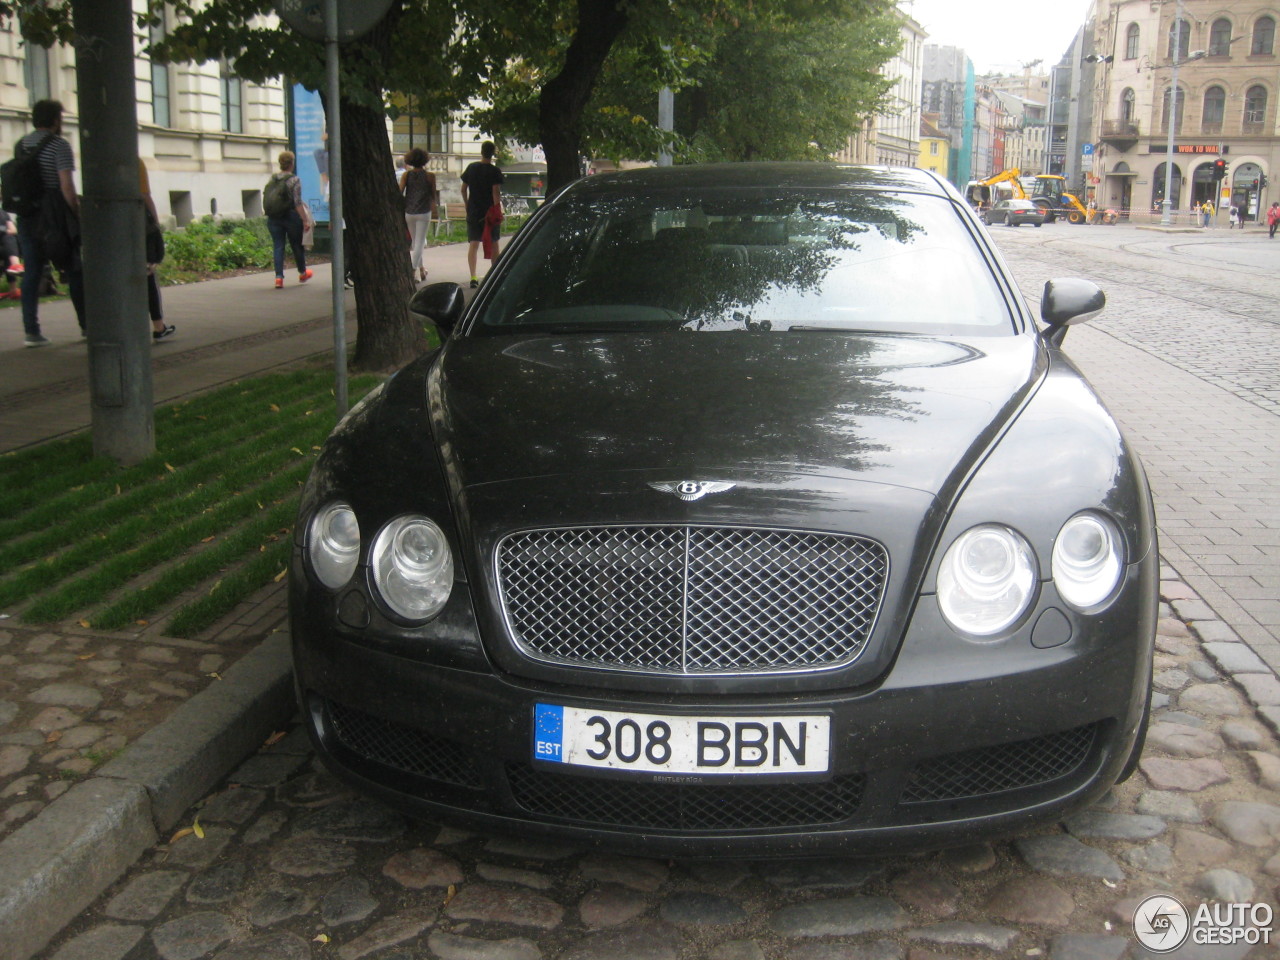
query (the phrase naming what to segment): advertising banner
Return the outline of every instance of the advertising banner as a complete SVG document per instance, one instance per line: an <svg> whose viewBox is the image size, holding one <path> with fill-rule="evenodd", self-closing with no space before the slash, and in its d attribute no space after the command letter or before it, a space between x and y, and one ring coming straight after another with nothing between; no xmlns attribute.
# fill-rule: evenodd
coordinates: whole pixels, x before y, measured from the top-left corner
<svg viewBox="0 0 1280 960"><path fill-rule="evenodd" d="M303 199L309 206L317 223L329 223L329 174L326 125L322 102L318 92L311 91L296 83L292 89L294 148L296 159L296 171L301 181Z"/></svg>

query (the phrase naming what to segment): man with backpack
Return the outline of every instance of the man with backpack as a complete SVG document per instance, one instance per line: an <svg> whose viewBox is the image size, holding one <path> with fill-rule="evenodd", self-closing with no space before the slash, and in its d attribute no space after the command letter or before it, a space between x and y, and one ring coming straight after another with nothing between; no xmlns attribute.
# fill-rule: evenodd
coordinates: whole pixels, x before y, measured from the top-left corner
<svg viewBox="0 0 1280 960"><path fill-rule="evenodd" d="M15 169L7 179L17 185L13 205L18 216L18 234L25 270L21 293L26 348L48 345L49 340L42 335L38 315L40 289L48 255L42 235L42 219L52 216L50 209L60 209L73 220L78 220L79 204L74 175L75 161L70 143L61 136L63 107L58 100L40 100L32 109L33 130L20 140L15 150ZM73 245L73 254L63 267L82 335L85 331L83 276L77 240ZM45 197L50 193L61 196Z"/></svg>

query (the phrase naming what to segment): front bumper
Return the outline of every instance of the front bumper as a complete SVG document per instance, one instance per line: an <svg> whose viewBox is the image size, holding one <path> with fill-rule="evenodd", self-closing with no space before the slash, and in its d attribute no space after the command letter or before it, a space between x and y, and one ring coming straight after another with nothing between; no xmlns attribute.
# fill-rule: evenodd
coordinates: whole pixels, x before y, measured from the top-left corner
<svg viewBox="0 0 1280 960"><path fill-rule="evenodd" d="M604 692L585 675L580 686L553 684L424 660L376 649L349 629L320 627L321 618L305 614L305 593L294 594L294 653L300 700L315 747L332 770L365 790L417 816L465 822L488 829L541 835L661 856L789 856L837 852L876 852L970 842L978 836L1013 832L1064 814L1095 799L1116 780L1133 746L1150 680L1156 568L1151 558L1132 568L1121 594L1104 617L1071 617L1070 639L1047 648L1031 641L1045 610L1062 610L1046 595L1022 631L995 644L959 642L945 627L930 597L921 598L893 668L878 683L854 690L736 694L728 682L722 694L640 693ZM534 760L533 710L536 702L647 714L753 717L817 713L831 716L831 771L825 778L705 778L584 771Z"/></svg>

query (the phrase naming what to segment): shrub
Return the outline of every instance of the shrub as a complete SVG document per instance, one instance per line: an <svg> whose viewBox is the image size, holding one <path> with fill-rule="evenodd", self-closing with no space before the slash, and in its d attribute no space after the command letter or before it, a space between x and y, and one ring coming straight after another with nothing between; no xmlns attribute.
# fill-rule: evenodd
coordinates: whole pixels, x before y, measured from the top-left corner
<svg viewBox="0 0 1280 960"><path fill-rule="evenodd" d="M200 272L220 271L250 267L267 268L272 264L272 250L264 219L259 218L255 221L225 220L219 222L207 216L180 230L165 232L166 260L176 269Z"/></svg>

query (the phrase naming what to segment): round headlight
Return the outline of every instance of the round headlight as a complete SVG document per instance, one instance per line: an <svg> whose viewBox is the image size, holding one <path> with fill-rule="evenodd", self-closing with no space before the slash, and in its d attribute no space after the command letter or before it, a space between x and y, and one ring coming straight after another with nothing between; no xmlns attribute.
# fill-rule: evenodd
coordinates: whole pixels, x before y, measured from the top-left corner
<svg viewBox="0 0 1280 960"><path fill-rule="evenodd" d="M309 528L307 542L311 567L317 579L329 589L337 589L349 582L357 564L360 547L360 531L354 511L348 504L338 501L326 505L313 515Z"/></svg>
<svg viewBox="0 0 1280 960"><path fill-rule="evenodd" d="M436 615L444 606L451 592L454 576L452 555L443 531L432 521L422 516L403 516L393 520L384 527L374 542L371 557L374 581L383 600L392 611L408 620L426 620Z"/></svg>
<svg viewBox="0 0 1280 960"><path fill-rule="evenodd" d="M1069 519L1059 533L1054 545L1052 557L1052 574L1059 594L1066 603L1080 610L1095 607L1110 597L1120 580L1123 570L1120 533L1110 520L1095 514L1080 514Z"/></svg>
<svg viewBox="0 0 1280 960"><path fill-rule="evenodd" d="M980 636L995 634L1013 623L1025 610L1032 599L1036 576L1033 554L1025 540L1010 528L997 525L982 525L969 529L955 541L945 553L938 574L938 601L945 619L959 631Z"/></svg>

